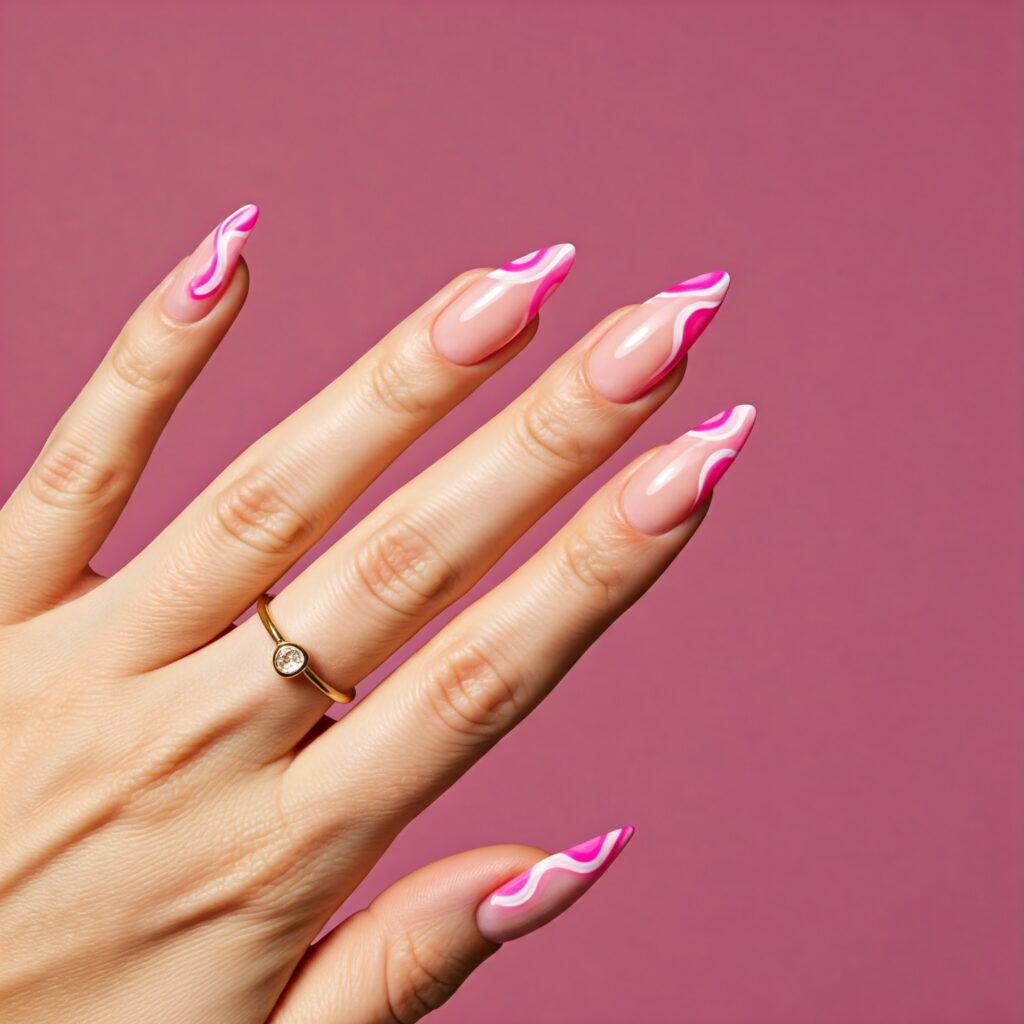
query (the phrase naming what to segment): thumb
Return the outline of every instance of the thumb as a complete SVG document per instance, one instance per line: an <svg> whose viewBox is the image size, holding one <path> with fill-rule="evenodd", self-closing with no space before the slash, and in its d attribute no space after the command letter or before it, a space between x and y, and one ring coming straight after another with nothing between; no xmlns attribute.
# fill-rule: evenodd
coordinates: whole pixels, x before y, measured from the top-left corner
<svg viewBox="0 0 1024 1024"><path fill-rule="evenodd" d="M306 953L279 1001L267 1024L410 1024L443 1004L469 975L504 942L524 935L559 916L605 872L632 836L634 829L627 825L550 856L533 847L508 845L471 850L436 862L407 875L382 892L368 907L355 913Z"/></svg>

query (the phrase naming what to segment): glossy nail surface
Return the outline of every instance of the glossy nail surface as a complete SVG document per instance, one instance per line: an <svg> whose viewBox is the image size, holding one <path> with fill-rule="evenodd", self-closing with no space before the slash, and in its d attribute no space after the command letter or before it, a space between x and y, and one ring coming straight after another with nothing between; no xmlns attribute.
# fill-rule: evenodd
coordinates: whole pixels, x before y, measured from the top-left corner
<svg viewBox="0 0 1024 1024"><path fill-rule="evenodd" d="M662 534L679 525L706 499L746 442L755 421L755 408L751 405L737 405L695 427L651 457L627 482L623 495L623 510L634 527L650 535Z"/></svg>
<svg viewBox="0 0 1024 1024"><path fill-rule="evenodd" d="M458 365L470 365L485 359L511 341L536 314L541 306L568 274L575 257L575 248L570 244L560 244L535 251L489 273L474 283L437 317L433 330L434 345L443 356Z"/></svg>
<svg viewBox="0 0 1024 1024"><path fill-rule="evenodd" d="M476 918L481 934L493 942L502 943L526 934L547 923L567 909L596 881L619 855L634 833L634 826L619 828L539 861L532 868L495 890L478 908Z"/></svg>
<svg viewBox="0 0 1024 1024"><path fill-rule="evenodd" d="M195 323L211 310L230 281L242 250L258 219L259 211L255 205L247 204L224 219L200 244L186 262L177 276L170 284L163 298L165 312L174 320L184 323Z"/></svg>
<svg viewBox="0 0 1024 1024"><path fill-rule="evenodd" d="M646 301L614 324L589 353L587 368L591 383L598 392L614 402L628 402L644 394L675 367L714 317L729 287L729 275L723 271L716 271L684 281Z"/></svg>

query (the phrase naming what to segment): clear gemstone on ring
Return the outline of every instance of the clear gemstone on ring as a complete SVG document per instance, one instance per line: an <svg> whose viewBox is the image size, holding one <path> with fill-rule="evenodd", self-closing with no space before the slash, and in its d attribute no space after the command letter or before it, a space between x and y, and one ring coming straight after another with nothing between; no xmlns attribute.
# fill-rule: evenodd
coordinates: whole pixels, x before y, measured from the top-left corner
<svg viewBox="0 0 1024 1024"><path fill-rule="evenodd" d="M300 673L305 669L308 659L304 650L295 644L287 643L282 643L277 645L273 658L274 669L282 676L293 676Z"/></svg>

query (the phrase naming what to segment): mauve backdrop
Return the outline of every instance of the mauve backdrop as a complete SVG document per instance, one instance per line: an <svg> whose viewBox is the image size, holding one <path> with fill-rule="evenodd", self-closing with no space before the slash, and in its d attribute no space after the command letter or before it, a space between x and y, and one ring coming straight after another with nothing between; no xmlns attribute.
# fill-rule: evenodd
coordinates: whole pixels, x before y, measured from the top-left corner
<svg viewBox="0 0 1024 1024"><path fill-rule="evenodd" d="M615 467L730 403L755 401L760 423L693 545L535 714L402 836L349 906L413 866L463 848L511 839L557 849L628 821L639 835L608 877L560 921L501 951L437 1017L444 1022L1004 1022L1024 1020L1024 853L1020 618L1021 362L1022 5L1018 3L364 3L26 3L0 2L2 307L2 487L11 488L132 308L230 209L255 200L263 216L246 251L254 277L247 309L179 410L98 567L113 571L249 441L328 381L451 275L561 240L577 244L579 261L529 349L395 464L331 536L509 400L599 316L693 274L724 266L735 279L723 312L692 354L686 383L624 449L526 537L487 579L494 581L539 545Z"/></svg>

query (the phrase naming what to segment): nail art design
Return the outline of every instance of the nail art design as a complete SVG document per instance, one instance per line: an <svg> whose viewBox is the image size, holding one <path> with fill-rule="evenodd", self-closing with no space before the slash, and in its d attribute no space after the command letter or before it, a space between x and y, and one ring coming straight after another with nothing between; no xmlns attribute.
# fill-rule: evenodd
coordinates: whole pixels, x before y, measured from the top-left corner
<svg viewBox="0 0 1024 1024"><path fill-rule="evenodd" d="M612 864L635 832L634 826L626 826L598 836L586 842L547 857L525 872L495 890L477 909L477 922L482 934L495 942L504 942L532 931L559 915L580 897Z"/></svg>
<svg viewBox="0 0 1024 1024"><path fill-rule="evenodd" d="M623 509L630 522L645 534L658 535L678 526L706 499L743 447L753 426L757 410L751 405L739 405L727 409L684 434L649 459L627 482L623 495Z"/></svg>
<svg viewBox="0 0 1024 1024"><path fill-rule="evenodd" d="M617 322L589 353L588 370L592 385L604 396L615 402L631 401L645 393L674 368L712 320L725 297L731 279L725 271L716 271L686 280L652 297Z"/></svg>
<svg viewBox="0 0 1024 1024"><path fill-rule="evenodd" d="M698 477L697 492L694 505L699 505L711 491L736 457L752 426L755 413L753 406L738 406L724 411L687 432L685 436L704 441L730 443L738 447L719 447L709 454L701 466ZM647 489L650 494L654 483Z"/></svg>
<svg viewBox="0 0 1024 1024"><path fill-rule="evenodd" d="M227 217L215 230L207 267L189 282L188 290L191 297L198 300L210 296L219 289L237 260L237 256L255 225L258 217L258 208L252 204L247 204Z"/></svg>
<svg viewBox="0 0 1024 1024"><path fill-rule="evenodd" d="M223 220L200 244L168 287L163 300L165 311L174 319L183 323L195 323L210 311L231 278L243 247L256 224L259 214L258 206L246 204Z"/></svg>
<svg viewBox="0 0 1024 1024"><path fill-rule="evenodd" d="M460 365L469 365L478 362L502 348L536 315L542 305L569 273L575 258L575 247L566 243L539 249L490 272L471 286L439 315L433 333L435 345L446 358Z"/></svg>
<svg viewBox="0 0 1024 1024"><path fill-rule="evenodd" d="M534 317L549 295L567 276L575 257L575 247L567 243L537 250L509 263L487 275L488 279L508 281L519 284L536 282L523 321L523 325ZM465 311L460 318L465 320L470 318Z"/></svg>

